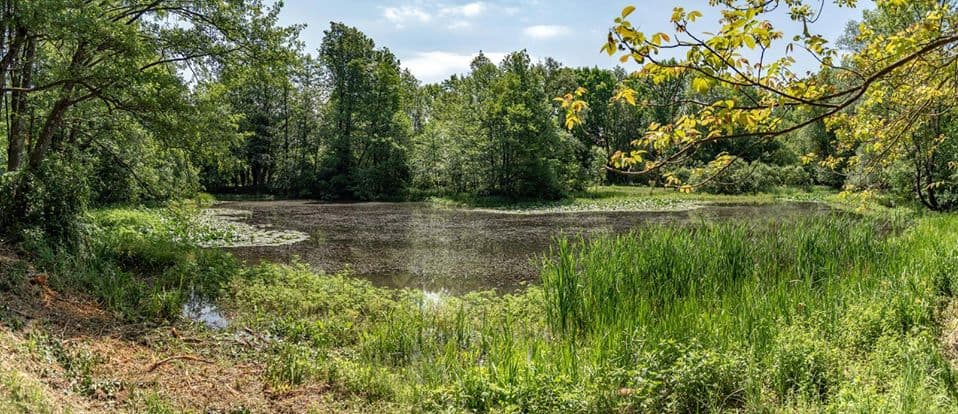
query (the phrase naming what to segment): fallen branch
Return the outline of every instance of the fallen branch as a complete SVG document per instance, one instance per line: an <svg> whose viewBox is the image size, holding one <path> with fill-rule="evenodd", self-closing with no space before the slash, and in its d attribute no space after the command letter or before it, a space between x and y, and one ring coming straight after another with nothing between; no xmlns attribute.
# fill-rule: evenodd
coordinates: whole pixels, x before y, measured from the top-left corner
<svg viewBox="0 0 958 414"><path fill-rule="evenodd" d="M27 319L34 319L31 315L10 307L4 307L3 309Z"/></svg>
<svg viewBox="0 0 958 414"><path fill-rule="evenodd" d="M145 372L152 372L162 365L177 360L186 360L205 363L206 364L214 364L214 362L209 360L204 359L188 355L177 355L179 356L174 356L158 361L150 366Z"/></svg>
<svg viewBox="0 0 958 414"><path fill-rule="evenodd" d="M260 334L252 330L252 329L248 327L244 327L244 331L254 338L264 343L268 343L271 342Z"/></svg>

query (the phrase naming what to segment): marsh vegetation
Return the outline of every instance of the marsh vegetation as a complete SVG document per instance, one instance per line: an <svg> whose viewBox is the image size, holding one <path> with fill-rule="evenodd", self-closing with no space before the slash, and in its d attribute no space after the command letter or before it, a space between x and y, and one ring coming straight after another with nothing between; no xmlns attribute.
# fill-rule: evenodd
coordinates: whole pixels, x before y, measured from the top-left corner
<svg viewBox="0 0 958 414"><path fill-rule="evenodd" d="M958 82L958 9L951 0L875 1L833 46L812 29L827 5L807 0L715 0L717 31L696 26L707 14L676 6L668 20L671 32L642 33L631 5L618 12L601 49L631 69L575 68L519 50L495 60L478 52L465 72L425 85L393 53L353 26L331 22L315 51L303 50L303 27L280 25L281 3L257 1L124 0L116 1L0 0L0 232L0 412L246 412L693 413L853 412L958 413L958 142L958 120L951 105ZM814 71L799 69L793 52L808 53ZM787 34L777 26L804 28Z"/></svg>

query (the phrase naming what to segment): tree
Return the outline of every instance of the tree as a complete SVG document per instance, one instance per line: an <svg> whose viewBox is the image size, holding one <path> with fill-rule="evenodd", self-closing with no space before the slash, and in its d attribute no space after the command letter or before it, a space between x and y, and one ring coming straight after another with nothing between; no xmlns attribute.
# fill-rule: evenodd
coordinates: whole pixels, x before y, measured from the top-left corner
<svg viewBox="0 0 958 414"><path fill-rule="evenodd" d="M816 161L825 167L845 163L867 169L881 168L879 160L892 160L909 151L908 137L921 128L930 103L943 98L942 93L955 85L955 74L956 12L948 2L884 0L876 1L876 13L893 16L907 14L916 17L902 27L881 27L866 20L859 28L860 49L845 60L822 36L806 30L795 35L782 51L775 48L786 36L764 17L783 7L791 18L807 27L815 22L819 5L805 0L767 0L753 1L715 0L710 3L722 7L719 32L701 37L692 30L703 13L676 8L670 18L675 32L646 34L636 29L627 18L637 9L629 5L617 19L602 50L642 66L635 76L658 84L689 75L692 89L702 94L720 86L737 92L735 96L706 97L702 100L687 100L690 110L665 123L651 123L636 144L637 150L616 156L615 168L622 174L646 175L687 158L702 146L721 141L780 139L794 132L823 121L837 133L844 148L854 144L862 149L845 159L833 156ZM792 71L797 50L819 61L839 82L816 76L802 76ZM740 158L737 154L722 153L708 163L709 177L717 176ZM572 93L562 98L572 123L581 122L584 103ZM869 109L886 100L896 98L894 116L884 117ZM666 50L683 58L672 63L656 56ZM622 87L617 98L627 100L632 88ZM854 0L836 0L838 7L854 7ZM683 183L682 189L688 191L703 183ZM656 149L654 156L644 151L644 147Z"/></svg>
<svg viewBox="0 0 958 414"><path fill-rule="evenodd" d="M263 32L268 34L248 43L243 50L228 56L210 81L220 83L227 92L227 100L234 110L243 116L240 122L240 132L246 136L243 144L231 149L236 161L225 182L210 182L214 188L239 187L259 192L270 189L287 190L290 179L286 164L289 160L291 122L291 96L294 92L293 75L302 63L296 40L300 27L295 27ZM260 23L267 27L276 27L276 15Z"/></svg>
<svg viewBox="0 0 958 414"><path fill-rule="evenodd" d="M560 76L559 63L533 64L525 50L509 54L498 67L482 52L472 61L470 74L463 76L454 76L439 85L427 85L420 90L427 104L422 110L426 124L413 138L411 161L414 185L423 192L502 196L517 198L533 197L544 198L560 197L585 182L575 158L578 146L574 137L558 129L550 89L561 85L550 76Z"/></svg>
<svg viewBox="0 0 958 414"><path fill-rule="evenodd" d="M958 66L955 61L957 55L949 48L931 48L901 70L893 70L875 80L873 85L851 109L825 120L837 136L839 149L856 151L851 163L858 176L871 176L873 180L856 182L859 188L893 186L896 190L908 192L924 206L933 210L948 210L958 207L958 183L955 179L958 167L954 162L958 145L954 112L958 107L954 91L958 84ZM958 18L952 1L941 2L912 2L880 8L864 14L862 22L849 42L858 51L846 64L856 69L881 65L886 58L901 56L900 49L949 37L950 27ZM889 183L887 171L898 171L898 179Z"/></svg>
<svg viewBox="0 0 958 414"><path fill-rule="evenodd" d="M327 115L328 149L320 173L326 191L320 191L333 197L347 197L363 199L373 199L396 196L405 189L405 183L409 175L406 160L410 122L401 107L402 83L398 60L387 50L376 50L374 42L356 29L339 23L332 23L324 38L319 56L325 70L330 97Z"/></svg>
<svg viewBox="0 0 958 414"><path fill-rule="evenodd" d="M489 188L493 193L516 197L534 197L554 198L562 196L568 190L564 169L569 158L570 149L560 139L545 92L544 78L541 68L533 66L527 53L523 51L509 54L500 65L500 74L492 84L492 94L496 98L489 102L483 114L483 126L492 144L489 151L491 179Z"/></svg>
<svg viewBox="0 0 958 414"><path fill-rule="evenodd" d="M234 137L235 118L216 102L207 101L199 88L194 88L182 73L189 71L193 80L201 80L206 72L224 58L272 31L277 8L266 8L259 1L209 2L178 1L74 2L59 0L4 0L2 6L3 19L0 23L0 89L5 107L3 123L6 134L6 168L0 232L28 222L27 215L41 221L70 220L74 217L54 217L41 213L46 207L30 203L84 204L82 187L91 181L94 187L104 180L88 176L87 166L98 164L92 171L107 178L132 177L150 198L163 198L180 189L195 189L195 165L211 152L224 148L221 143ZM95 191L103 201L114 201L118 195ZM63 171L43 171L48 160L53 168L67 168ZM168 175L159 178L149 172Z"/></svg>

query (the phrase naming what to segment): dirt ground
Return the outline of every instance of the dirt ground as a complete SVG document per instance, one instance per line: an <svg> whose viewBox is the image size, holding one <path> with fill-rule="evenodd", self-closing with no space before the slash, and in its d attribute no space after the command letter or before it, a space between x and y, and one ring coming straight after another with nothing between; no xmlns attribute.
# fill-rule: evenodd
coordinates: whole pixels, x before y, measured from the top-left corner
<svg viewBox="0 0 958 414"><path fill-rule="evenodd" d="M276 392L263 382L264 363L253 360L256 350L266 345L255 333L238 328L217 332L186 323L164 326L126 323L105 311L89 298L79 295L53 291L46 284L46 275L37 272L23 262L11 250L0 247L0 276L10 272L25 273L21 284L0 291L0 377L6 376L32 385L50 411L81 413L146 412L265 413L338 412L349 411L322 387L299 389L292 392ZM0 403L6 397L0 383Z"/></svg>

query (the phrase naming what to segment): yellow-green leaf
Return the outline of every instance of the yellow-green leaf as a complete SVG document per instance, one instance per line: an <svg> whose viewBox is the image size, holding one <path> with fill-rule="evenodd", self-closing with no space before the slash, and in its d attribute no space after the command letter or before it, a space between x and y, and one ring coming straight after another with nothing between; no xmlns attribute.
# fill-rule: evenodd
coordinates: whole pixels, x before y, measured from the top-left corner
<svg viewBox="0 0 958 414"><path fill-rule="evenodd" d="M699 78L692 79L692 86L693 90L699 93L704 93L708 91L710 87L708 80L704 78Z"/></svg>

